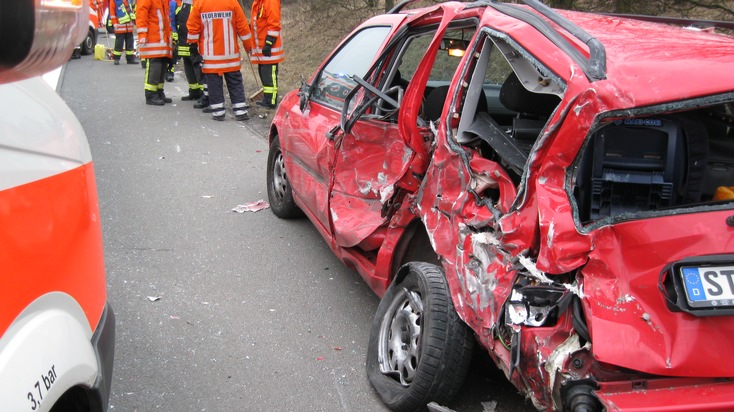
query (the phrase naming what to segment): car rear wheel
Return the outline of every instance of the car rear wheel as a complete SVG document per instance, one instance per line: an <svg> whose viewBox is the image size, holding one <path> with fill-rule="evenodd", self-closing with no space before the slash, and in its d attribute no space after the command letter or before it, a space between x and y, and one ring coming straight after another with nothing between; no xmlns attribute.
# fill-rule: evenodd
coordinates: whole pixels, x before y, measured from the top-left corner
<svg viewBox="0 0 734 412"><path fill-rule="evenodd" d="M81 45L81 53L84 55L91 55L94 51L94 47L96 44L96 34L94 30L90 28L88 31L87 36L84 40Z"/></svg>
<svg viewBox="0 0 734 412"><path fill-rule="evenodd" d="M431 402L442 404L451 400L459 390L469 368L474 343L472 332L459 317L454 308L443 271L435 265L414 262L407 265L408 273L401 281L392 283L380 302L372 324L367 357L367 370L368 378L387 406L396 411L409 411L425 409L425 405Z"/></svg>
<svg viewBox="0 0 734 412"><path fill-rule="evenodd" d="M278 136L274 136L270 146L267 163L267 192L271 210L278 218L294 218L302 216L302 212L295 203L292 194L292 190L287 177L283 156L280 146Z"/></svg>

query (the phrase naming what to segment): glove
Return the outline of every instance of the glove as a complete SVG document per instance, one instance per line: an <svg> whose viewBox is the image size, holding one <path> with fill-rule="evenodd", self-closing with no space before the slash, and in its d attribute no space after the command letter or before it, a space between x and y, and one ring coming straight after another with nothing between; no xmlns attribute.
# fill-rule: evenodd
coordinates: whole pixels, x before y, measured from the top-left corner
<svg viewBox="0 0 734 412"><path fill-rule="evenodd" d="M178 34L177 32L173 32L172 34L172 38L174 42L178 42L179 38Z"/></svg>
<svg viewBox="0 0 734 412"><path fill-rule="evenodd" d="M275 37L267 35L265 41L265 46L264 46L262 51L264 56L270 57L272 53L272 47L277 39Z"/></svg>
<svg viewBox="0 0 734 412"><path fill-rule="evenodd" d="M196 54L197 55L199 54L198 49L198 44L196 43L188 43L190 54L192 57Z"/></svg>
<svg viewBox="0 0 734 412"><path fill-rule="evenodd" d="M203 62L203 57L199 54L193 54L193 52L190 58L191 61L194 66L198 66L202 64Z"/></svg>
<svg viewBox="0 0 734 412"><path fill-rule="evenodd" d="M143 45L147 43L147 38L145 37L140 37L139 35L138 39L138 43L139 45Z"/></svg>

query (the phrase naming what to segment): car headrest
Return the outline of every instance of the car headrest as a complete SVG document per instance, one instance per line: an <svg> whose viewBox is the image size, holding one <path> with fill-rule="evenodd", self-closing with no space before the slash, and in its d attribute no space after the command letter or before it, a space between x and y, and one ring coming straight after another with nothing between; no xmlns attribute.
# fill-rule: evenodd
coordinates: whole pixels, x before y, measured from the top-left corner
<svg viewBox="0 0 734 412"><path fill-rule="evenodd" d="M449 88L449 85L436 86L426 97L423 108L424 117L428 120L434 121L438 120L443 109L443 106L446 100ZM488 109L488 105L486 95L483 90L481 90L479 100L477 104L476 112L486 112Z"/></svg>
<svg viewBox="0 0 734 412"><path fill-rule="evenodd" d="M442 112L444 103L446 99L449 87L448 84L444 86L439 86L434 88L427 96L424 103L424 115L427 120L434 121L438 120Z"/></svg>
<svg viewBox="0 0 734 412"><path fill-rule="evenodd" d="M560 98L554 95L537 93L527 90L522 84L516 74L513 71L507 78L501 87L499 97L500 101L506 108L516 112L536 115L549 116L560 102Z"/></svg>

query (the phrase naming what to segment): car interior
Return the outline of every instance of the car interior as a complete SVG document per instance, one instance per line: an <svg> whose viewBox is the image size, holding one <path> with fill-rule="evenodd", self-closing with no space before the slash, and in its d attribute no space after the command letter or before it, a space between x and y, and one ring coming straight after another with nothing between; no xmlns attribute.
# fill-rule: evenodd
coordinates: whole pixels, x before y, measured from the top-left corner
<svg viewBox="0 0 734 412"><path fill-rule="evenodd" d="M660 108L660 115L634 117L614 116L601 120L587 140L572 171L570 191L576 204L579 220L584 224L605 218L640 212L734 200L734 103L730 97L715 104L701 104L697 110L672 113L670 108ZM459 104L451 110L461 112L450 116L451 132L458 143L503 166L516 185L520 184L529 155L549 119L558 106L565 91L565 85L522 50L500 35L485 33L471 70L469 83L457 91ZM444 36L425 91L418 124L427 127L441 117L453 76L470 39L476 34L475 26L466 23L452 26ZM434 30L425 30L407 37L391 58L382 63L390 68L384 77L381 89L399 103L433 36ZM396 123L398 109L378 99L370 116ZM484 193L495 198L498 193ZM391 59L398 63L387 65Z"/></svg>
<svg viewBox="0 0 734 412"><path fill-rule="evenodd" d="M526 163L532 148L549 118L560 102L564 89L560 82L540 70L507 42L486 36L463 100L462 114L457 127L454 132L458 143L478 151L483 157L497 162L504 166L517 185L519 183Z"/></svg>
<svg viewBox="0 0 734 412"><path fill-rule="evenodd" d="M588 138L572 170L571 189L580 221L584 223L627 214L734 200L734 104L730 95L724 103L701 105L696 110L672 113L670 108L660 107L660 115L633 117L616 116L601 121ZM516 184L520 184L529 155L547 122L560 103L564 85L503 39L487 35L466 91L460 89L461 115L458 125L451 125L457 142L479 152L483 157L501 163ZM443 107L433 105L427 97L425 114L440 116ZM497 192L484 194L496 198Z"/></svg>
<svg viewBox="0 0 734 412"><path fill-rule="evenodd" d="M593 132L579 158L574 175L574 194L578 204L580 221L584 222L631 213L733 201L734 197L734 129L733 104L730 102L696 110L655 116L614 118L604 122Z"/></svg>

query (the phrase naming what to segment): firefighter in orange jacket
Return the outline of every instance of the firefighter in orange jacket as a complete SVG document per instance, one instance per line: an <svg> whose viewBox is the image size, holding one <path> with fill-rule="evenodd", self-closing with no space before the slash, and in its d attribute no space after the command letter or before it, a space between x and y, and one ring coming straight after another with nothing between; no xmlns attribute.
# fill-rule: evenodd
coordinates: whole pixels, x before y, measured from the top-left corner
<svg viewBox="0 0 734 412"><path fill-rule="evenodd" d="M131 1L127 0L112 0L109 10L111 23L113 24L115 36L115 41L114 48L112 52L115 66L119 64L122 55L123 45L125 50L126 58L128 64L136 64L134 53L135 49L134 43L135 15Z"/></svg>
<svg viewBox="0 0 734 412"><path fill-rule="evenodd" d="M161 106L173 100L164 95L165 74L166 66L172 55L172 44L171 29L169 17L169 0L137 0L136 16L138 39L141 58L147 59L145 78L145 90L146 104Z"/></svg>
<svg viewBox="0 0 734 412"><path fill-rule="evenodd" d="M284 61L284 49L282 44L281 27L281 11L280 0L253 0L251 15L255 46L251 56L251 61L258 65L258 71L263 87L264 94L262 102L258 100L257 104L265 107L272 108L276 107L278 87L278 64Z"/></svg>
<svg viewBox="0 0 734 412"><path fill-rule="evenodd" d="M200 53L203 58L202 72L206 77L206 81L209 97L209 108L214 120L224 120L225 115L223 81L226 81L236 121L249 120L243 81L241 71L241 58L239 40L243 43L245 49L249 53L253 47L252 38L246 16L237 0L196 0L193 5L187 24L188 33L187 40L191 53Z"/></svg>

